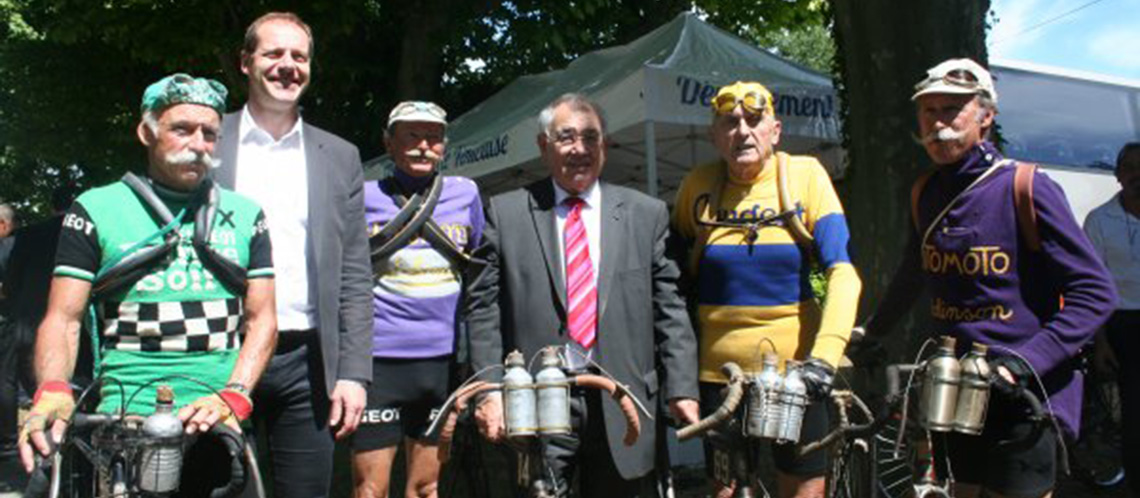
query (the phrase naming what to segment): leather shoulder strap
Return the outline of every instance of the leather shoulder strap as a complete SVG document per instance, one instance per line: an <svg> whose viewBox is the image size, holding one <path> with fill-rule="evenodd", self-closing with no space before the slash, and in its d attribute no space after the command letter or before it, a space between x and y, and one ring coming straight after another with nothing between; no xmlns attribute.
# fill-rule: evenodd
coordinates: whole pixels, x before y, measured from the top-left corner
<svg viewBox="0 0 1140 498"><path fill-rule="evenodd" d="M1041 251L1041 240L1036 218L1036 213L1033 200L1033 181L1037 167L1035 164L1017 162L1013 186L1014 200L1019 230L1031 251Z"/></svg>
<svg viewBox="0 0 1140 498"><path fill-rule="evenodd" d="M792 211L790 215L785 218L787 228L798 245L810 247L814 240L812 234L808 231L801 218L797 204L792 201L788 185L788 176L787 154L777 152L777 187L780 212Z"/></svg>
<svg viewBox="0 0 1140 498"><path fill-rule="evenodd" d="M715 170L715 176L707 193L699 196L697 200L697 204L693 206L693 212L696 235L693 247L689 254L688 264L691 275L696 276L699 268L699 264L711 235L712 228L700 222L703 221L713 221L719 208L721 192L727 180L727 174L724 168L718 166ZM700 198L704 198L706 202L700 204Z"/></svg>

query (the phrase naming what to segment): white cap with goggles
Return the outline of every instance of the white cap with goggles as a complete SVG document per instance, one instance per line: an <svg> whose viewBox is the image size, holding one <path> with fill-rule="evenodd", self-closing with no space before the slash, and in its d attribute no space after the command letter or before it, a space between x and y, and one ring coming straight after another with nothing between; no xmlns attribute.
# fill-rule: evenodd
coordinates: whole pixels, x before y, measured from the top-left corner
<svg viewBox="0 0 1140 498"><path fill-rule="evenodd" d="M984 94L996 105L998 98L991 74L984 68L973 60L966 58L948 59L928 70L926 78L914 86L916 91L910 100L916 100L921 96L931 94L954 94L961 95Z"/></svg>
<svg viewBox="0 0 1140 498"><path fill-rule="evenodd" d="M421 122L436 123L447 126L446 111L436 104L431 102L415 101L404 101L396 105L390 113L388 120L387 127L390 128L397 122Z"/></svg>

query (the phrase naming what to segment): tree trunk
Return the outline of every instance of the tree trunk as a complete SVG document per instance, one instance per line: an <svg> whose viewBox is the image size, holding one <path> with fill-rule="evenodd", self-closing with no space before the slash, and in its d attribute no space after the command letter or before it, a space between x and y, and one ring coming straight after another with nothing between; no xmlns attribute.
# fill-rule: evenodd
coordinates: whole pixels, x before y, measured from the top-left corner
<svg viewBox="0 0 1140 498"><path fill-rule="evenodd" d="M950 57L971 57L986 66L985 20L990 0L903 1L897 0L830 0L834 23L833 34L838 48L837 61L841 96L845 103L844 126L848 165L845 181L846 205L852 236L854 262L860 270L864 286L860 317L868 316L883 295L901 257L906 238L911 230L909 190L912 183L931 164L923 149L910 138L917 130L915 106L909 99L914 91L913 85L924 77L926 69ZM919 304L904 325L912 337L926 333L928 321L915 319L927 315L925 305Z"/></svg>

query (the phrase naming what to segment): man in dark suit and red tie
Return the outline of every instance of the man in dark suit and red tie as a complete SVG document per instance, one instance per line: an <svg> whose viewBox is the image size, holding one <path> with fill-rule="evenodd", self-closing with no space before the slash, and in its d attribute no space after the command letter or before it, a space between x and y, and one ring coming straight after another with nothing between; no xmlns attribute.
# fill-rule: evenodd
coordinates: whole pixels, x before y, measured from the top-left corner
<svg viewBox="0 0 1140 498"><path fill-rule="evenodd" d="M579 94L567 94L551 102L539 116L538 146L552 176L489 200L483 244L476 254L487 262L473 284L468 318L473 366L477 369L502 362L504 353L518 348L528 359L545 346L561 346L572 370L605 369L651 408L663 396L673 416L686 424L698 418L696 342L683 300L677 293L678 266L664 254L670 219L665 203L638 192L597 180L605 162L607 140L604 116L596 104ZM571 392L572 433L546 438L545 456L555 478L558 496L568 496L574 474L590 476L579 481L580 496L633 497L654 496L655 421L643 417L641 436L631 447L622 442L626 424L616 404L602 399L596 391ZM492 394L482 400L475 415L485 436L494 441L502 437L502 395Z"/></svg>

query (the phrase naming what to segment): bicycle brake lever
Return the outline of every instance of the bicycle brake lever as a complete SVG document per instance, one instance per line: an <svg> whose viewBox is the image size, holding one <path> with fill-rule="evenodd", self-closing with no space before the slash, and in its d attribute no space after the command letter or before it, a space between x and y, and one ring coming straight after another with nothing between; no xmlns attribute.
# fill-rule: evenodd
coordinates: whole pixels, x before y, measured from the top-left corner
<svg viewBox="0 0 1140 498"><path fill-rule="evenodd" d="M29 475L28 481L23 496L30 498L35 498L47 496L51 485L51 475L59 459L55 457L58 453L58 446L48 433L45 438L49 447L49 455L45 457L37 451L34 451L34 466L33 470Z"/></svg>

